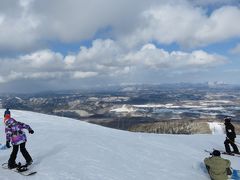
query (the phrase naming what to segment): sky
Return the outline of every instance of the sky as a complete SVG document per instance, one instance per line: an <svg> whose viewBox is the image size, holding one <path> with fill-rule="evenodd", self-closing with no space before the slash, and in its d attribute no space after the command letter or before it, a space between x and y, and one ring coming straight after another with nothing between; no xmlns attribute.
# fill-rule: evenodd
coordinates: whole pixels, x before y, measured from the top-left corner
<svg viewBox="0 0 240 180"><path fill-rule="evenodd" d="M114 85L139 84L154 84L186 82L190 83L219 82L234 84L240 84L240 33L240 0L234 0L121 0L60 0L9 0L0 0L0 92L35 92L49 90L56 90L104 87Z"/></svg>

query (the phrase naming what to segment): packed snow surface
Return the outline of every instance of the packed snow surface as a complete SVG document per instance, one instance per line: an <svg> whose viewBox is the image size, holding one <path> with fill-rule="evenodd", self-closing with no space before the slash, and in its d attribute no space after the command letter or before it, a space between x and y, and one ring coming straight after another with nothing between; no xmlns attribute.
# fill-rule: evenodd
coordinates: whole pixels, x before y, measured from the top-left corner
<svg viewBox="0 0 240 180"><path fill-rule="evenodd" d="M32 135L27 133L28 139L27 148L34 160L34 168L38 173L30 177L25 177L12 171L0 168L0 180L23 180L27 179L36 180L194 180L204 180L210 179L203 164L203 159L210 155L203 150L211 150L214 148L223 150L224 146L223 142L225 139L225 134L193 135L166 135L158 134L136 133L107 128L67 118L47 115L32 112L12 110L12 117L19 121L29 124L36 132ZM0 150L0 158L1 164L7 161L12 149ZM239 157L223 156L231 161L233 168L240 170ZM0 123L0 131L1 143L5 143L4 124ZM19 151L17 161L24 162L21 153ZM0 110L0 114L4 114L4 110ZM240 140L239 136L236 141Z"/></svg>

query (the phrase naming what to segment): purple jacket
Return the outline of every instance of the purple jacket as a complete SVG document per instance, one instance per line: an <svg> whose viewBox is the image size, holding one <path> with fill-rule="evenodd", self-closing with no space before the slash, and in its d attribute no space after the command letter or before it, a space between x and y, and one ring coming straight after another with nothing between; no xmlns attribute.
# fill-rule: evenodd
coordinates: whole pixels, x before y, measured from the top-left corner
<svg viewBox="0 0 240 180"><path fill-rule="evenodd" d="M26 135L23 129L31 130L31 127L28 125L21 122L19 122L12 118L11 118L6 121L5 134L6 132L6 140L11 142L13 146L14 145L18 145L22 143L27 141Z"/></svg>

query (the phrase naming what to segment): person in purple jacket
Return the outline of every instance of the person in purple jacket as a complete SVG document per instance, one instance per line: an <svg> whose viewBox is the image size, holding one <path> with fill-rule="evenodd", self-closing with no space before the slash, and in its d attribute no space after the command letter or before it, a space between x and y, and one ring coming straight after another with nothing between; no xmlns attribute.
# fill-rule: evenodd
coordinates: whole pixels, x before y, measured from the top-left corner
<svg viewBox="0 0 240 180"><path fill-rule="evenodd" d="M10 141L13 147L12 152L8 161L8 168L12 169L17 167L18 166L16 163L16 159L19 148L20 146L20 150L22 154L26 161L26 165L28 165L32 164L33 161L32 158L28 152L25 147L27 140L25 132L22 130L27 129L30 134L33 134L34 132L29 125L19 122L12 118L11 117L9 109L8 108L5 112L4 117L4 122L6 126L5 128L6 138L6 145L9 149L11 147L10 145Z"/></svg>

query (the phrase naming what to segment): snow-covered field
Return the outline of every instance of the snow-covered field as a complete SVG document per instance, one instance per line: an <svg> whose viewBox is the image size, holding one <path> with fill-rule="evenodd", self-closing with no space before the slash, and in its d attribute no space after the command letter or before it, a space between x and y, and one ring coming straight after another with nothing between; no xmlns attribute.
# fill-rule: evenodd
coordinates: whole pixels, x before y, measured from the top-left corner
<svg viewBox="0 0 240 180"><path fill-rule="evenodd" d="M224 149L223 141L225 140L225 135L216 133L212 135L165 135L155 134L135 133L112 129L107 128L71 119L24 111L11 110L12 117L19 121L29 124L36 132L32 135L28 134L27 149L34 159L35 169L39 172L32 177L25 177L11 171L0 168L0 180L23 180L27 179L36 180L194 180L207 180L209 177L203 164L203 159L209 156L203 149L211 150L213 148ZM0 151L0 162L1 164L7 161L11 152L11 149ZM239 157L223 156L231 160L233 168L240 169ZM0 124L0 142L5 143L4 125L2 121ZM19 151L18 160L24 162ZM0 110L0 114L4 114L4 110ZM236 139L239 141L240 137Z"/></svg>

